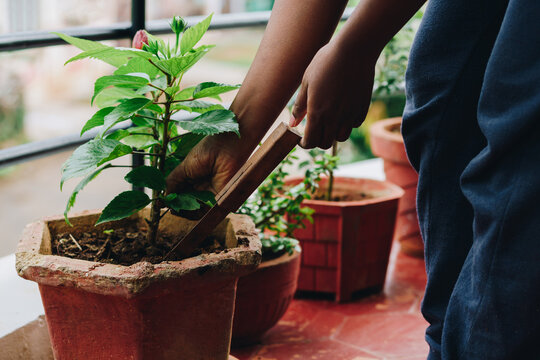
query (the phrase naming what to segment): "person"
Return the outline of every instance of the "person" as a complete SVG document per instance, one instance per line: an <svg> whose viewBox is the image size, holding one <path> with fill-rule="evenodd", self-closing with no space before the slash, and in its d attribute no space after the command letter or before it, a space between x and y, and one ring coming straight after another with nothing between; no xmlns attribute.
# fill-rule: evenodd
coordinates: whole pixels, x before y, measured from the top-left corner
<svg viewBox="0 0 540 360"><path fill-rule="evenodd" d="M540 177L537 169L540 162L540 4L532 0L430 0L411 51L406 84L407 101L402 130L410 162L419 173L418 196L418 214L425 247L425 259L428 279L421 312L429 323L425 336L430 348L428 359L539 359L540 321L540 209ZM346 0L277 0L256 57L231 107L238 117L241 138L228 134L204 138L167 179L169 190L175 191L195 182L217 193L252 152L301 82L301 88L293 110L292 126L297 125L307 114L307 123L301 146L328 148L334 140L346 141L352 129L362 123L370 103L375 63L383 47L422 5L423 0L362 0L339 33L330 40L346 4Z"/></svg>

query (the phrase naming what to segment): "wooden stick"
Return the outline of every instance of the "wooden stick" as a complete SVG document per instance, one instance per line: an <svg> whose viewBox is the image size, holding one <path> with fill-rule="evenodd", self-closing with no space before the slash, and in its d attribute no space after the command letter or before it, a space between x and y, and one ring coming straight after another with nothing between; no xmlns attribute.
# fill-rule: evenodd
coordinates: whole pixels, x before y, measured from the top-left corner
<svg viewBox="0 0 540 360"><path fill-rule="evenodd" d="M179 240L172 249L163 259L167 260L174 252L177 256L186 257L190 255L213 229L231 212L236 211L299 142L301 138L300 134L283 123L280 123L267 139L231 179L216 197L216 204L191 230L184 238Z"/></svg>

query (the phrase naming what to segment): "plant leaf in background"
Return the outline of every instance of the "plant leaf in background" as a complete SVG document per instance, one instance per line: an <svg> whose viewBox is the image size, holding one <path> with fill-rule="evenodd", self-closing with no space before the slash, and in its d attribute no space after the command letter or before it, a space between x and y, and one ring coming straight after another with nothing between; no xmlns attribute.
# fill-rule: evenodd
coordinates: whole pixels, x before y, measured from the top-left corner
<svg viewBox="0 0 540 360"><path fill-rule="evenodd" d="M85 176L94 170L103 159L110 158L111 154L118 148L116 147L123 145L119 141L110 139L97 140L93 139L77 148L64 164L62 168L61 188L66 180L77 177Z"/></svg>
<svg viewBox="0 0 540 360"><path fill-rule="evenodd" d="M212 97L234 90L238 89L241 85L230 85L212 82L205 82L196 86L193 93L193 98L198 99L206 97Z"/></svg>
<svg viewBox="0 0 540 360"><path fill-rule="evenodd" d="M100 133L101 136L113 126L119 122L127 119L151 103L151 100L146 98L132 98L130 99L121 100L120 104L116 107L108 114L104 118L104 126Z"/></svg>
<svg viewBox="0 0 540 360"><path fill-rule="evenodd" d="M148 84L150 79L141 76L129 75L106 75L108 76L103 76L97 79L94 86L94 93L91 102L92 103L97 95L103 90L110 86L125 88L137 89Z"/></svg>
<svg viewBox="0 0 540 360"><path fill-rule="evenodd" d="M125 180L129 183L137 187L147 187L154 190L165 190L166 186L164 175L157 168L149 166L141 166L136 168L131 171L125 176Z"/></svg>
<svg viewBox="0 0 540 360"><path fill-rule="evenodd" d="M74 205L78 194L85 186L105 169L111 166L110 164L105 164L92 172L83 178L75 188L71 194L69 198L64 212L64 216L65 220L68 225L72 226L68 218L68 213Z"/></svg>
<svg viewBox="0 0 540 360"><path fill-rule="evenodd" d="M183 55L192 50L195 45L199 42L208 29L212 18L212 14L202 21L195 25L186 29L182 37L180 45L181 54Z"/></svg>
<svg viewBox="0 0 540 360"><path fill-rule="evenodd" d="M127 217L144 208L151 202L150 198L144 192L138 191L126 191L121 193L112 200L104 209L96 224L96 225L107 222L116 220L120 220Z"/></svg>
<svg viewBox="0 0 540 360"><path fill-rule="evenodd" d="M166 205L177 212L184 210L192 211L190 210L196 210L200 208L200 204L197 198L193 195L188 193L177 194L169 194L165 197L165 201Z"/></svg>
<svg viewBox="0 0 540 360"><path fill-rule="evenodd" d="M207 135L214 135L225 132L234 132L239 135L239 128L235 115L231 110L219 109L203 113L194 119L192 120L181 120L177 121L182 128L196 134Z"/></svg>

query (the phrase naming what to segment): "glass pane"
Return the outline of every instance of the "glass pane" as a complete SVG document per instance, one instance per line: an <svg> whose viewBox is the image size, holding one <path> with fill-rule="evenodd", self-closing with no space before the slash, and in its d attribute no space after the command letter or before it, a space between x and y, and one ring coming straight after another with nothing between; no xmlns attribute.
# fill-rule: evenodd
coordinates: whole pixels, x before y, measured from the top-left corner
<svg viewBox="0 0 540 360"><path fill-rule="evenodd" d="M120 22L130 22L131 6L131 0L125 0L9 0L0 0L0 34L28 31L34 31L41 30L50 31L77 26L105 26Z"/></svg>

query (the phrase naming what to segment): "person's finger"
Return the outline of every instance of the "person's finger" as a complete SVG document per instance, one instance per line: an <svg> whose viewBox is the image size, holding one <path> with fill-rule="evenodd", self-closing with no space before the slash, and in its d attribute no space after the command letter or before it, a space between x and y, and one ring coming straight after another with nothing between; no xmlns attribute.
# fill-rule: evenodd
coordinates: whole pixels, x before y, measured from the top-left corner
<svg viewBox="0 0 540 360"><path fill-rule="evenodd" d="M175 168L168 176L166 179L167 189L167 193L174 193L178 192L187 187L187 182L190 180L186 173L186 167L183 162Z"/></svg>
<svg viewBox="0 0 540 360"><path fill-rule="evenodd" d="M308 115L306 127L304 133L304 135L300 143L301 148L310 149L319 146L321 142L322 138L322 134L324 130L323 126L325 125L322 122L320 117L315 113Z"/></svg>
<svg viewBox="0 0 540 360"><path fill-rule="evenodd" d="M351 126L347 123L348 124L343 124L338 131L336 138L337 141L341 142L345 141L349 138L352 131L352 130Z"/></svg>
<svg viewBox="0 0 540 360"><path fill-rule="evenodd" d="M166 179L167 187L167 191L170 193L180 192L186 189L192 189L194 184L197 184L197 190L206 190L203 185L208 185L208 177L210 176L208 164L204 164L194 148L195 152L187 157L170 173Z"/></svg>
<svg viewBox="0 0 540 360"><path fill-rule="evenodd" d="M307 84L302 84L297 96L295 103L292 110L292 117L289 124L292 127L296 127L303 119L306 115L307 111L307 88L308 88Z"/></svg>
<svg viewBox="0 0 540 360"><path fill-rule="evenodd" d="M329 149L332 145L335 139L336 135L336 133L335 124L329 124L328 121L334 121L338 119L325 119L325 121L322 125L321 132L321 138L320 142L317 146L322 149Z"/></svg>

